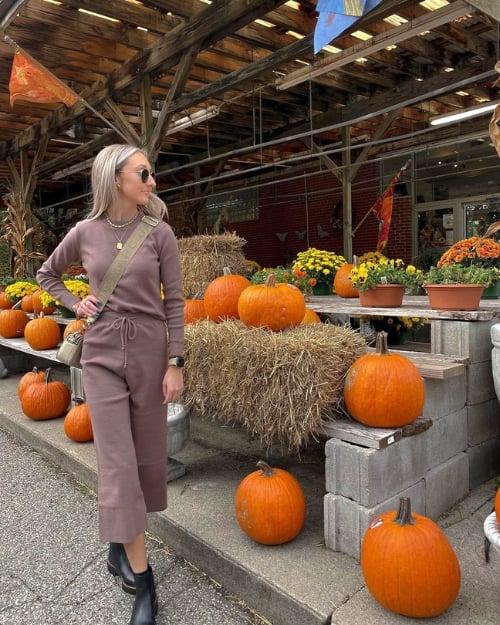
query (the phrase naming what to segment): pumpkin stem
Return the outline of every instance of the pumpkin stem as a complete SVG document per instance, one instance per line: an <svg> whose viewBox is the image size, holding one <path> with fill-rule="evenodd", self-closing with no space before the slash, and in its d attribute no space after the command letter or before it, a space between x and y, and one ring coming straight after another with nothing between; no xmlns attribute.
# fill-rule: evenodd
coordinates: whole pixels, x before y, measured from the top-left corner
<svg viewBox="0 0 500 625"><path fill-rule="evenodd" d="M274 469L268 464L264 461L263 460L259 460L256 465L257 467L263 471L263 475L267 477L273 476L275 473Z"/></svg>
<svg viewBox="0 0 500 625"><path fill-rule="evenodd" d="M409 497L401 497L399 501L399 508L396 516L393 520L400 526L409 525L413 525L415 522L415 520L411 513L411 501Z"/></svg>
<svg viewBox="0 0 500 625"><path fill-rule="evenodd" d="M276 283L276 274L274 273L270 273L267 277L265 282L265 286L270 287L275 287Z"/></svg>
<svg viewBox="0 0 500 625"><path fill-rule="evenodd" d="M227 267L223 267L223 275L231 275L231 270L230 268L226 266Z"/></svg>
<svg viewBox="0 0 500 625"><path fill-rule="evenodd" d="M50 367L46 369L43 382L46 384L48 384L51 378L52 374L51 368Z"/></svg>
<svg viewBox="0 0 500 625"><path fill-rule="evenodd" d="M383 355L389 353L387 339L388 334L384 330L376 333L375 351L377 355Z"/></svg>

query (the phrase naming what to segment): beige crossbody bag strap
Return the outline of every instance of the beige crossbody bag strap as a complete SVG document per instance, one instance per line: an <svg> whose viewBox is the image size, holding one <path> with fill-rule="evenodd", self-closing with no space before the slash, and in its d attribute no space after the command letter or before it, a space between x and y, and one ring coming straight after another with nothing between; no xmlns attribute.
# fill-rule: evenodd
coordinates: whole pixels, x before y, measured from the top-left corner
<svg viewBox="0 0 500 625"><path fill-rule="evenodd" d="M100 301L102 310L122 275L126 267L149 233L154 227L158 225L159 220L145 214L138 225L130 236L109 267L101 283L97 297Z"/></svg>

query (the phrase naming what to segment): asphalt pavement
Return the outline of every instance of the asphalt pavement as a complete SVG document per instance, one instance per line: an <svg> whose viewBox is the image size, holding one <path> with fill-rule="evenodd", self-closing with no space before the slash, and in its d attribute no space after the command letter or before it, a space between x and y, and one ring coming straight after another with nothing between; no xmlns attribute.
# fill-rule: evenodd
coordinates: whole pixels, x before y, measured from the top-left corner
<svg viewBox="0 0 500 625"><path fill-rule="evenodd" d="M0 430L1 483L0 498L1 557L0 584L0 625L128 625L134 598L122 591L115 577L108 573L106 566L107 548L97 542L97 515L96 496L89 488L4 431ZM235 597L227 593L201 571L175 554L159 539L148 535L148 548L157 583L159 602L158 625L262 625L266 622L250 611Z"/></svg>

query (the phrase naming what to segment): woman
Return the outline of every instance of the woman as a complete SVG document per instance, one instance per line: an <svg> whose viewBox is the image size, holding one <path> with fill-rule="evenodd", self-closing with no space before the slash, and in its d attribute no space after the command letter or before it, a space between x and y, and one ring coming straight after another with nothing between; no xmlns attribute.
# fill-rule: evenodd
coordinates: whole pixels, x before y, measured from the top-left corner
<svg viewBox="0 0 500 625"><path fill-rule="evenodd" d="M155 184L147 157L139 148L126 145L112 145L103 149L94 160L91 178L94 205L88 216L71 229L37 273L39 285L67 307L73 309L78 317L98 317L85 333L81 359L84 390L92 419L98 470L99 536L102 542L109 542L108 569L120 577L123 589L135 595L130 625L154 625L157 603L153 574L148 563L145 543L146 513L166 509L166 404L178 401L183 390L183 298L177 241L170 226L162 219L166 214L166 206L153 192ZM101 281L108 267L140 221L143 214L160 219L129 263L102 311L97 295ZM91 294L80 300L65 288L61 277L73 262L81 262L88 274Z"/></svg>

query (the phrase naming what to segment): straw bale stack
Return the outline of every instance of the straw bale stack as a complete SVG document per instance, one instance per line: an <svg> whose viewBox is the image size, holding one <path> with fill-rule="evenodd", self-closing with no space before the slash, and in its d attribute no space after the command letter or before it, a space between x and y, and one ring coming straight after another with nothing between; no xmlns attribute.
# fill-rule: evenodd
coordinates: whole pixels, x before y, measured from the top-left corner
<svg viewBox="0 0 500 625"><path fill-rule="evenodd" d="M344 379L351 364L367 350L365 340L351 328L325 324L306 324L278 333L261 328L249 329L238 320L216 324L210 321L202 321L186 326L186 359L184 403L205 417L229 424L239 424L259 439L261 446L268 449L277 444L293 451L300 451L315 434L324 418L332 419L342 413Z"/></svg>
<svg viewBox="0 0 500 625"><path fill-rule="evenodd" d="M223 267L229 267L233 274L245 274L247 269L246 260L242 249L246 241L232 232L219 235L202 235L179 239L178 243L179 247L181 268L183 279L183 290L185 298L192 298L198 294L203 294L206 288L211 281L223 274Z"/></svg>

